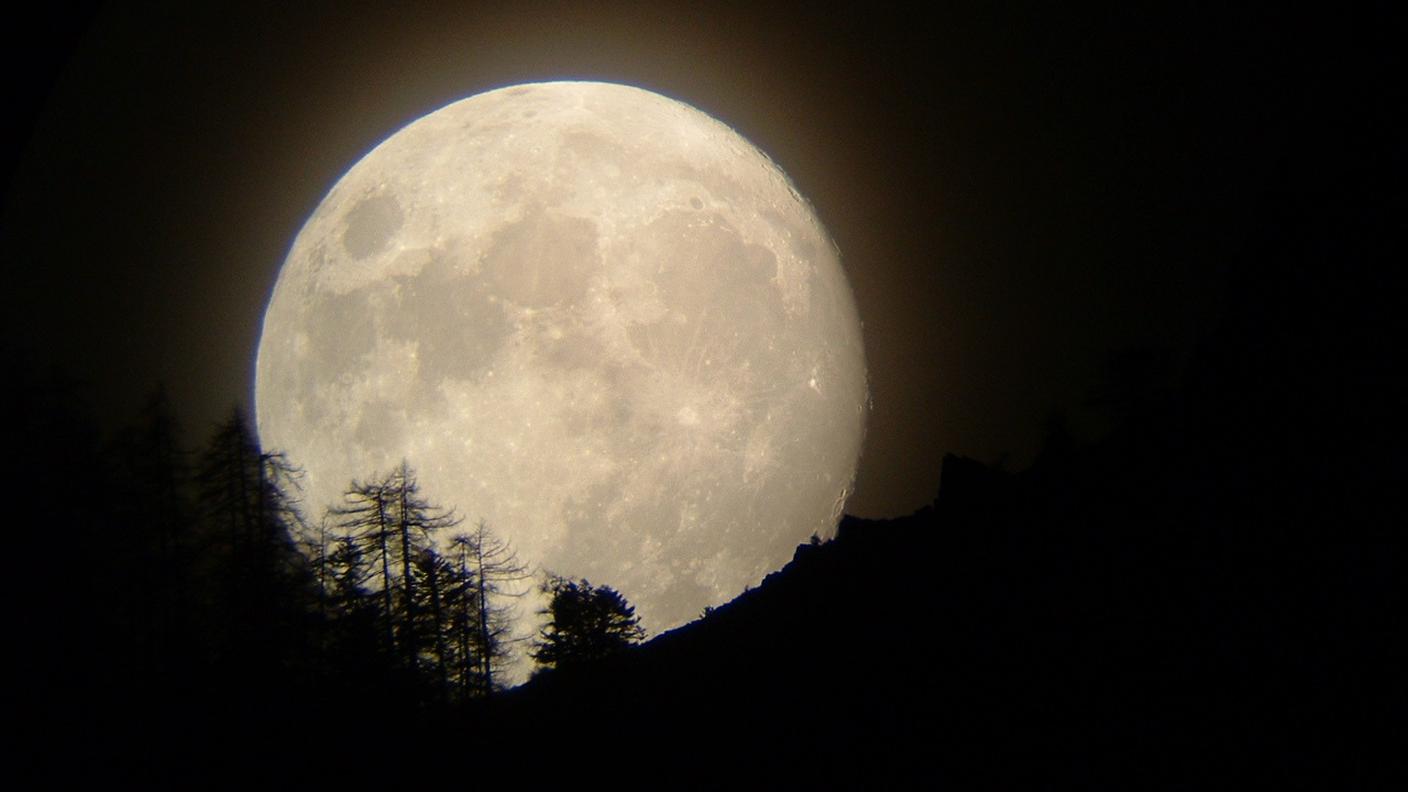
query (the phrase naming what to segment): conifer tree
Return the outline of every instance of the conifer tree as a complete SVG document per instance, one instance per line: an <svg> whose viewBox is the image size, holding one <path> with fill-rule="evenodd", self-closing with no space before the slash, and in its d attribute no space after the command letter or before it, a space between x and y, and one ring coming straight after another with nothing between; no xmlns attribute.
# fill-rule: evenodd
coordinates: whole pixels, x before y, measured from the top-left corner
<svg viewBox="0 0 1408 792"><path fill-rule="evenodd" d="M307 533L297 500L299 471L280 453L263 450L238 409L217 428L200 457L196 478L201 510L210 530L204 550L205 562L222 580L215 595L225 628L215 652L232 660L258 661L274 668L302 650L295 645L306 636L303 558L295 551L294 537Z"/></svg>
<svg viewBox="0 0 1408 792"><path fill-rule="evenodd" d="M643 640L645 634L632 607L620 593L608 586L595 586L585 579L573 580L551 574L543 585L543 591L551 596L550 603L544 612L549 618L531 655L542 666L552 668L576 667L611 656Z"/></svg>

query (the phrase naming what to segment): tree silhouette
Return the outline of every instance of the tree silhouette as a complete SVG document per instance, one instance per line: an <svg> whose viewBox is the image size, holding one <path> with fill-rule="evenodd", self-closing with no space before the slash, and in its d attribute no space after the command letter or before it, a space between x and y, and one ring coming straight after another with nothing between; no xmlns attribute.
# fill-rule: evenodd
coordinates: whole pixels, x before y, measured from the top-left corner
<svg viewBox="0 0 1408 792"><path fill-rule="evenodd" d="M364 481L353 481L344 495L344 505L329 510L329 515L350 544L339 549L340 571L349 577L337 586L342 597L370 591L377 598L384 650L388 656L398 654L407 669L414 670L421 664L421 638L430 628L437 632L426 636L436 645L441 621L431 613L433 624L428 625L419 612L424 606L440 612L442 583L437 574L442 561L434 552L433 537L436 532L459 525L460 520L450 512L422 498L413 470L404 460L394 472ZM429 659L438 666L442 659L434 655ZM421 587L434 585L434 591L421 591Z"/></svg>
<svg viewBox="0 0 1408 792"><path fill-rule="evenodd" d="M404 634L401 641L408 667L416 667L420 655L419 638L419 598L416 586L418 577L412 570L418 556L429 553L428 568L433 576L424 577L425 583L436 584L433 573L440 561L433 551L433 535L440 530L457 526L461 521L452 512L431 504L420 496L418 483L408 463L404 461L388 480L393 500L399 555L402 566L401 583ZM433 607L438 611L439 607L437 588ZM439 621L433 626L438 639Z"/></svg>
<svg viewBox="0 0 1408 792"><path fill-rule="evenodd" d="M550 604L543 613L549 617L532 655L539 665L552 668L564 668L580 666L615 654L642 640L646 635L633 608L620 593L608 586L593 586L587 579L573 580L553 575L544 582L543 591L551 596Z"/></svg>
<svg viewBox="0 0 1408 792"><path fill-rule="evenodd" d="M119 432L108 450L113 486L112 513L124 538L107 554L120 560L118 565L133 572L129 581L137 598L124 604L131 609L127 619L131 632L143 645L142 663L155 671L166 671L184 648L177 645L190 623L187 570L193 509L187 487L190 478L189 459L181 444L181 429L166 391L159 386L144 404L136 424Z"/></svg>
<svg viewBox="0 0 1408 792"><path fill-rule="evenodd" d="M306 637L298 600L303 570L296 567L304 559L295 551L294 537L306 533L296 497L300 472L280 453L263 451L239 409L218 427L200 457L196 476L202 512L210 529L207 563L213 564L223 581L216 596L222 598L226 632L217 653L234 658L255 656L272 657L291 650L291 644Z"/></svg>
<svg viewBox="0 0 1408 792"><path fill-rule="evenodd" d="M389 657L395 650L395 628L392 598L394 589L392 556L394 523L389 511L388 479L364 481L353 480L345 492L343 506L330 508L328 513L344 536L344 541L340 547L339 592L342 596L360 599L363 593L377 597L376 618L381 627L383 652Z"/></svg>
<svg viewBox="0 0 1408 792"><path fill-rule="evenodd" d="M423 547L416 554L410 568L415 581L414 593L417 598L412 613L417 614L413 632L425 639L421 642L426 648L424 659L429 667L433 667L438 695L441 700L449 699L451 654L447 631L447 593L454 586L455 568L431 547Z"/></svg>
<svg viewBox="0 0 1408 792"><path fill-rule="evenodd" d="M487 695L495 690L495 669L508 659L511 630L515 615L512 605L503 602L502 598L519 596L510 589L530 577L527 567L519 561L508 543L493 533L481 519L472 532L456 534L450 541L449 559L455 568L457 584L451 626L458 651L459 668L457 675L463 694Z"/></svg>

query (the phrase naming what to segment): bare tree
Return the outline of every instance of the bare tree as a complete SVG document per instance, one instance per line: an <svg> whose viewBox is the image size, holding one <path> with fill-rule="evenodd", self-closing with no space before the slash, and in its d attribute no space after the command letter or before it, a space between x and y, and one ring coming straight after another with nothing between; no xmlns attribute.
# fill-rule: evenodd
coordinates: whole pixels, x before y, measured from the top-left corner
<svg viewBox="0 0 1408 792"><path fill-rule="evenodd" d="M401 580L404 634L401 643L407 666L415 668L420 652L416 627L419 621L417 611L416 577L412 572L412 566L416 557L432 547L435 532L457 526L461 520L450 511L433 505L420 496L418 483L408 463L404 459L398 469L387 479L393 496L396 529L399 540L399 554L402 566Z"/></svg>
<svg viewBox="0 0 1408 792"><path fill-rule="evenodd" d="M431 546L418 551L411 569L417 581L415 591L420 600L417 611L420 615L416 630L429 638L426 649L433 665L440 700L448 699L450 690L450 668L454 660L449 639L450 623L447 617L448 604L451 598L447 587L452 587L455 574L454 567Z"/></svg>
<svg viewBox="0 0 1408 792"><path fill-rule="evenodd" d="M329 511L339 529L361 555L372 558L375 567L366 582L379 595L384 649L389 654L399 654L406 667L413 670L419 667L421 651L419 633L423 631L419 611L422 599L417 590L418 583L426 578L413 570L419 556L434 548L433 537L436 532L456 526L460 521L453 513L432 504L422 497L412 468L404 461L393 473L375 476L370 481L353 481L344 495L344 504Z"/></svg>
<svg viewBox="0 0 1408 792"><path fill-rule="evenodd" d="M376 617L382 628L383 650L389 657L395 650L395 630L392 594L394 586L392 574L392 537L393 526L388 506L388 479L365 481L353 480L345 492L343 506L329 508L328 513L345 539L343 550L344 559L354 559L360 576L353 585L367 588L375 593L381 602ZM372 567L365 567L366 559L371 559ZM345 593L353 590L351 586L343 586Z"/></svg>
<svg viewBox="0 0 1408 792"><path fill-rule="evenodd" d="M522 594L513 590L516 584L529 579L531 575L526 565L520 562L508 542L492 532L484 521L480 519L472 532L456 534L450 541L450 560L455 566L460 593L456 600L455 638L461 650L459 676L461 689L465 694L488 695L495 690L495 672L511 655L511 634L516 608L508 601Z"/></svg>

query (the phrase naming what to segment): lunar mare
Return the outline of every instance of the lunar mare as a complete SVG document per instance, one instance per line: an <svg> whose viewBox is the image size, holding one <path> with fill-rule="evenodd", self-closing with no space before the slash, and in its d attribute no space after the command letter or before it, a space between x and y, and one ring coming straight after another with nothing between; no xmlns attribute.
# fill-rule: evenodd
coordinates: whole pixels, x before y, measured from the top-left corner
<svg viewBox="0 0 1408 792"><path fill-rule="evenodd" d="M561 82L503 88L454 103L403 128L364 157L333 187L295 239L267 308L257 360L256 405L260 441L305 468L305 502L314 513L337 501L349 482L409 460L429 498L473 520L482 518L534 566L616 587L631 601L652 633L682 624L786 564L798 542L832 533L853 479L863 432L867 391L859 322L836 248L805 201L771 160L730 129L687 105L643 90L603 83Z"/></svg>

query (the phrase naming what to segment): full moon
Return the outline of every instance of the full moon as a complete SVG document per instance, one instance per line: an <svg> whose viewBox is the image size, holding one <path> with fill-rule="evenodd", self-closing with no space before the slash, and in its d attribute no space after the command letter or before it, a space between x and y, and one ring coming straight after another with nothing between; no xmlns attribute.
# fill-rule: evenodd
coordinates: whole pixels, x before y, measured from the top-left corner
<svg viewBox="0 0 1408 792"><path fill-rule="evenodd" d="M641 89L606 83L555 82L505 87L450 104L396 132L354 165L327 194L295 239L266 310L257 358L256 409L260 441L305 469L304 499L311 512L339 502L347 485L409 461L427 498L475 522L482 519L531 566L613 587L627 597L652 634L688 622L784 565L800 542L832 535L854 479L869 398L859 320L837 249L807 202L773 161L730 128L688 105Z"/></svg>

